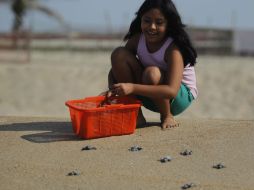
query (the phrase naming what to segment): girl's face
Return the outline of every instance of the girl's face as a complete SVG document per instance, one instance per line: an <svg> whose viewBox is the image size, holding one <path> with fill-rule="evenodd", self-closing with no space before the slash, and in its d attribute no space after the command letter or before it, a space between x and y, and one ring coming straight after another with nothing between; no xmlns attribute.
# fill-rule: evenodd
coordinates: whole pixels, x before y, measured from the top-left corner
<svg viewBox="0 0 254 190"><path fill-rule="evenodd" d="M163 41L165 39L167 27L167 21L166 19L159 9L151 9L144 14L141 19L141 29L144 35L147 42L150 43L159 43Z"/></svg>

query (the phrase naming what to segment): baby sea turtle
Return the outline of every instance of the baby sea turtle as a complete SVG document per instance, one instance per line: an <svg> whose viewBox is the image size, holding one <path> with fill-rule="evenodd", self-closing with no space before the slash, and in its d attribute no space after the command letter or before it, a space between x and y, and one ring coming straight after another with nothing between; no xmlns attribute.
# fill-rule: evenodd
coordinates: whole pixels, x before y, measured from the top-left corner
<svg viewBox="0 0 254 190"><path fill-rule="evenodd" d="M90 145L88 145L86 146L81 149L82 151L87 150L96 150L97 148Z"/></svg>
<svg viewBox="0 0 254 190"><path fill-rule="evenodd" d="M224 167L226 166L221 163L217 164L212 167L216 169L221 169L226 168Z"/></svg>
<svg viewBox="0 0 254 190"><path fill-rule="evenodd" d="M137 151L141 151L143 148L139 146L136 145L132 147L128 150L133 152Z"/></svg>
<svg viewBox="0 0 254 190"><path fill-rule="evenodd" d="M166 156L160 159L161 164L162 163L170 162L172 159L170 156Z"/></svg>
<svg viewBox="0 0 254 190"><path fill-rule="evenodd" d="M184 185L180 188L183 189L187 189L197 186L193 183L189 183Z"/></svg>
<svg viewBox="0 0 254 190"><path fill-rule="evenodd" d="M73 171L68 173L67 176L79 176L80 174L81 173L77 170L75 170Z"/></svg>
<svg viewBox="0 0 254 190"><path fill-rule="evenodd" d="M192 150L185 149L185 150L179 153L184 156L192 155Z"/></svg>

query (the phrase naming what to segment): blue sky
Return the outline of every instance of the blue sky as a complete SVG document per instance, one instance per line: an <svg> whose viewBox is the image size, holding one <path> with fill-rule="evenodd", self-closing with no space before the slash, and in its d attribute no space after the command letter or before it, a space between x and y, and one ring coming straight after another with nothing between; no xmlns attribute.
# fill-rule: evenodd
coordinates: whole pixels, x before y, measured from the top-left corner
<svg viewBox="0 0 254 190"><path fill-rule="evenodd" d="M128 30L127 29L130 23L133 18L134 14L143 1L144 0L95 0L91 1L85 0L37 0L40 2L57 11L63 15L64 19L73 29L77 29L85 31L95 30L96 32ZM183 19L186 24L204 27L231 28L231 27L245 29L254 29L254 0L243 0L239 1L231 0L174 0L175 3ZM35 30L61 30L61 26L54 20L40 13L32 12L28 12L26 16L25 26L31 26ZM5 32L10 30L13 17L7 5L0 4L0 32Z"/></svg>

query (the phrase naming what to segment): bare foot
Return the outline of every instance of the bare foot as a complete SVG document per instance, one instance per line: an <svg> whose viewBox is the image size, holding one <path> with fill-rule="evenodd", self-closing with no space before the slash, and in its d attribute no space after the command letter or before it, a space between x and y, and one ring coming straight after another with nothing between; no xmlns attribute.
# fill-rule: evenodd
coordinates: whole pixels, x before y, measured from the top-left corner
<svg viewBox="0 0 254 190"><path fill-rule="evenodd" d="M146 124L146 119L145 119L141 109L140 108L137 119L137 123L136 127L144 127Z"/></svg>
<svg viewBox="0 0 254 190"><path fill-rule="evenodd" d="M166 117L161 119L162 123L161 125L162 129L162 130L170 128L179 127L179 123L174 119L172 115L167 115Z"/></svg>

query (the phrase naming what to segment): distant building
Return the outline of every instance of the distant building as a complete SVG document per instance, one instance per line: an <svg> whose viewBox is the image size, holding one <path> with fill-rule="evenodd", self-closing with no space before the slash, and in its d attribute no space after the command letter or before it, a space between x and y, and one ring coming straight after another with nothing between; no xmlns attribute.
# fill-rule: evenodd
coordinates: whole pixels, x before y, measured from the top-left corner
<svg viewBox="0 0 254 190"><path fill-rule="evenodd" d="M189 27L188 32L192 40L195 47L200 54L230 54L232 53L233 35L233 31L228 29L224 29L204 28L190 28Z"/></svg>
<svg viewBox="0 0 254 190"><path fill-rule="evenodd" d="M19 35L20 41L24 41L18 46L23 46L24 48L39 49L53 49L60 50L69 49L82 51L85 50L94 50L98 49L103 50L111 50L117 46L122 45L122 40L124 33L87 33L81 32L59 33L56 32L52 33L29 33L29 31L26 31ZM254 56L254 30L242 30L222 29L208 28L190 27L186 29L192 40L194 46L197 50L199 54L230 55L249 55ZM0 49L10 49L14 47L12 47L13 35L9 33L0 33Z"/></svg>
<svg viewBox="0 0 254 190"><path fill-rule="evenodd" d="M254 30L236 30L234 31L233 42L233 52L234 54L243 55L254 55Z"/></svg>
<svg viewBox="0 0 254 190"><path fill-rule="evenodd" d="M254 30L239 30L225 29L203 28L190 28L189 27L188 32L199 54L214 54L221 55L219 54L242 55L254 55Z"/></svg>

